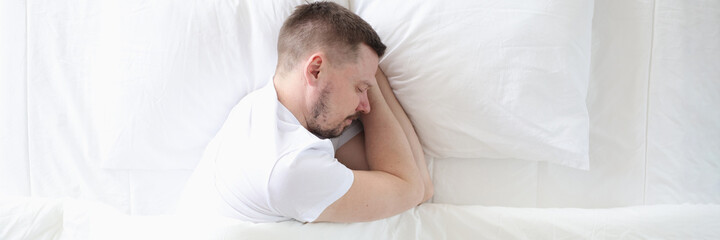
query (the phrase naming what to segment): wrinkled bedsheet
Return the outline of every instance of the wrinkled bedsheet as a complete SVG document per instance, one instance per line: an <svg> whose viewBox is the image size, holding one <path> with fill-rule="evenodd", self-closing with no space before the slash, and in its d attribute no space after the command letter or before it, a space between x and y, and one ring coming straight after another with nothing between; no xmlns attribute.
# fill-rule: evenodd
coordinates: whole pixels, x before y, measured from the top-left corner
<svg viewBox="0 0 720 240"><path fill-rule="evenodd" d="M316 239L544 239L720 239L720 205L659 205L601 209L560 209L491 207L472 205L424 204L394 217L371 222L343 224L329 223L309 223L289 222L254 224L226 218L195 216L165 215L151 216L129 216L100 203L67 199L5 198L0 200L0 239L7 239Z"/></svg>

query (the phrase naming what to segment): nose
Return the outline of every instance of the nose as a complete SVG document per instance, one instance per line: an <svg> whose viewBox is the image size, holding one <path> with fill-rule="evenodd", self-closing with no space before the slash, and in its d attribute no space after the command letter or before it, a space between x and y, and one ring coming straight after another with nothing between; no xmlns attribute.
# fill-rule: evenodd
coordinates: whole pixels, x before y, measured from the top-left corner
<svg viewBox="0 0 720 240"><path fill-rule="evenodd" d="M360 101L357 108L356 109L357 112L361 112L364 114L368 114L370 111L371 110L368 97L367 95L367 91L364 91L360 96Z"/></svg>

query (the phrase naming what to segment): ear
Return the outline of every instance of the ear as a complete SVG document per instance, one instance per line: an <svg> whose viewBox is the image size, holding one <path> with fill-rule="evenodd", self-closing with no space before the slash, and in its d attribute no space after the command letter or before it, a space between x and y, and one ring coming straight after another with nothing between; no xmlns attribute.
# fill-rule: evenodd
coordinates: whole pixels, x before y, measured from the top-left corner
<svg viewBox="0 0 720 240"><path fill-rule="evenodd" d="M306 62L304 74L308 85L313 86L317 85L317 84L321 70L324 70L323 61L325 56L321 53L317 53L310 56Z"/></svg>

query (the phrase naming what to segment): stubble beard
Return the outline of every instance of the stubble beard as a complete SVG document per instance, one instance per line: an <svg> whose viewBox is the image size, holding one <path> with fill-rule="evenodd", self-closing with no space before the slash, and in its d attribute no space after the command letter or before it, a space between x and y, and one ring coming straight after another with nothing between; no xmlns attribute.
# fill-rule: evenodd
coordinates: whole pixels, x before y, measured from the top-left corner
<svg viewBox="0 0 720 240"><path fill-rule="evenodd" d="M322 119L323 120L327 121L328 109L329 93L329 89L323 89L318 100L314 106L312 110L312 118L308 122L308 130L315 135L323 139L339 137L341 135L345 128L343 125L345 121L340 122L339 124L331 128L323 128L320 123Z"/></svg>

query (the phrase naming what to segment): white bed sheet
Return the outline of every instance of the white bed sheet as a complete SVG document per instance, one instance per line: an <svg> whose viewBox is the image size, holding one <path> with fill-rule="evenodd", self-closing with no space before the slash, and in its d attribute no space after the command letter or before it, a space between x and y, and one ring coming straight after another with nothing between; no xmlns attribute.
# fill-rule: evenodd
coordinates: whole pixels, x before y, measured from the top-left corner
<svg viewBox="0 0 720 240"><path fill-rule="evenodd" d="M720 203L720 116L713 108L720 105L720 48L719 1L632 1L595 1L593 20L591 74L587 102L590 119L590 171L582 171L546 164L509 159L428 159L435 162L436 203L478 204L517 207L571 207L598 208L649 204ZM128 69L144 69L152 59L142 58L147 46L161 46L162 32L151 35L127 35L109 26L125 23L122 29L148 33L173 20L151 18L172 15L204 20L197 23L232 22L207 13L237 11L238 16L258 16L250 30L223 25L212 29L191 25L189 29L203 29L205 39L214 43L228 37L232 29L254 36L270 33L283 20L277 15L263 14L259 9L288 9L285 5L303 2L299 0L275 2L218 0L200 4L172 4L168 1L92 1L12 0L0 2L0 160L0 195L28 195L36 197L71 197L103 202L130 214L170 213L195 162L191 157L175 158L180 152L164 151L168 158L126 157L141 152L127 152L115 162L127 165L113 165L103 161L103 125L112 125L107 120L129 116L108 114L113 109L102 103L112 103L114 90L106 84L114 75L94 66L116 66L108 63L136 64ZM253 61L254 72L239 73L234 64L218 65L215 73L252 79L272 71L272 66ZM244 46L255 61L273 49L274 39L268 37ZM189 59L195 61L215 57L192 58L207 51L185 46L192 50ZM234 60L232 51L213 45L208 47ZM139 62L126 61L114 55L138 57ZM116 42L138 48L107 47ZM200 15L184 15L187 6ZM161 84L154 81L137 81L144 84ZM124 72L135 76L144 72ZM125 85L126 90L140 90ZM183 10L174 15L175 7ZM197 144L201 138L190 138Z"/></svg>
<svg viewBox="0 0 720 240"><path fill-rule="evenodd" d="M675 0L671 1L656 1L655 15L649 87L647 153L646 204L659 204L685 202L694 203L720 203L720 111L716 111L720 106L720 39L720 1L699 1L689 4L685 1Z"/></svg>
<svg viewBox="0 0 720 240"><path fill-rule="evenodd" d="M30 179L28 175L29 168L28 157L27 117L26 50L26 15L24 2L16 1L0 1L0 195L30 195Z"/></svg>
<svg viewBox="0 0 720 240"><path fill-rule="evenodd" d="M211 218L198 216L184 217L168 215L156 216L129 216L121 213L108 206L92 202L73 200L11 198L0 201L0 239L18 239L24 236L35 236L39 239L470 239L678 239L720 239L720 205L662 205L601 209L549 209L527 208L489 207L473 205L464 206L440 204L425 204L393 217L372 222L344 224L323 223L315 224L304 224L293 221L289 222L254 224L226 218ZM33 224L16 224L22 222Z"/></svg>

